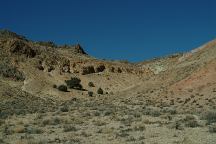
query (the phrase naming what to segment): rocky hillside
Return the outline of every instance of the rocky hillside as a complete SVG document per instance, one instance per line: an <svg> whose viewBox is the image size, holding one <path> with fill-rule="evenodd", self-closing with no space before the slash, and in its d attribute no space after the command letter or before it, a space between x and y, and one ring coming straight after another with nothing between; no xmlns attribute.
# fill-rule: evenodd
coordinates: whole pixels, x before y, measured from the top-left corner
<svg viewBox="0 0 216 144"><path fill-rule="evenodd" d="M152 70L156 74L151 79L138 86L140 91L143 91L148 83L152 83L159 86L150 86L155 89L151 98L154 103L158 103L158 105L169 105L170 103L175 104L175 106L184 111L203 111L203 108L211 109L215 107L215 93L214 93L216 85L216 40L214 40L204 45L199 48L195 49L190 52L183 54L179 54L171 56L142 63L137 64L140 67L147 67Z"/></svg>
<svg viewBox="0 0 216 144"><path fill-rule="evenodd" d="M1 60L0 63L1 71L0 69L1 81L7 83L12 89L14 88L39 98L47 99L48 98L53 98L53 101L60 101L65 99L69 99L74 96L79 95L81 96L86 95L90 92L96 94L100 87L106 94L113 94L122 90L126 89L147 78L153 74L151 70L147 68L139 68L132 64L115 61L110 61L98 60L88 55L80 45L64 45L58 46L52 42L35 42L27 39L23 36L18 35L12 32L5 30L0 30L0 47L1 51L0 56ZM57 89L61 85L66 85L65 80L71 79L71 77L80 79L83 90L67 89L71 92L63 93ZM93 83L94 86L89 86L89 83Z"/></svg>
<svg viewBox="0 0 216 144"><path fill-rule="evenodd" d="M214 144L216 141L215 137L216 127L216 115L215 111L216 107L216 39L190 52L182 54L176 54L139 63L131 63L119 61L109 61L97 59L87 54L80 44L70 45L57 45L52 42L35 42L17 34L7 30L0 30L0 143L22 143L26 144L39 143L41 144L50 143L143 143L157 144L185 143ZM208 131L214 134L209 135ZM185 137L189 135L192 137Z"/></svg>
<svg viewBox="0 0 216 144"><path fill-rule="evenodd" d="M166 93L170 93L175 95L173 99L178 95L192 95L193 93L187 91L192 91L195 89L201 93L207 88L205 91L213 91L216 81L215 77L216 41L212 41L190 52L183 54L177 54L136 64L126 63L119 61L109 61L99 60L88 55L80 45L63 45L59 46L51 42L35 42L27 39L23 36L18 35L15 33L5 30L1 30L0 33L1 62L0 63L1 69L0 73L2 77L1 80L19 88L23 91L36 96L46 98L48 95L56 100L69 99L75 95L88 95L88 91L97 94L97 89L102 88L106 94L112 94L116 93L120 94L127 95L129 90L134 93L141 91L145 91L145 88L152 87L157 94L152 93L154 96L150 98L157 96L166 95L167 99L171 99ZM52 88L62 85L66 85L65 80L68 80L72 77L79 78L83 89L82 91L71 89L69 89L70 93L64 93L64 96L59 96L63 94L57 89ZM204 101L195 103L198 107L202 107ZM90 82L94 84L94 87L89 86ZM156 98L158 100L152 100L156 103L160 99ZM161 101L166 101L163 97Z"/></svg>

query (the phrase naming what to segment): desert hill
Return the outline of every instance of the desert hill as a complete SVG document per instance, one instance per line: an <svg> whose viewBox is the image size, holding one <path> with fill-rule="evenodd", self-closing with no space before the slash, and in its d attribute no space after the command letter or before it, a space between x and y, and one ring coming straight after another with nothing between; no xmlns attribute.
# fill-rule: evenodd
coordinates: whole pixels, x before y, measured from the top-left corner
<svg viewBox="0 0 216 144"><path fill-rule="evenodd" d="M111 143L200 143L213 144L216 142L215 133L211 134L207 131L215 132L216 112L216 39L190 52L182 54L176 54L139 63L131 63L119 61L109 61L97 59L87 54L80 44L70 45L57 45L52 42L35 42L8 30L0 30L0 143Z"/></svg>

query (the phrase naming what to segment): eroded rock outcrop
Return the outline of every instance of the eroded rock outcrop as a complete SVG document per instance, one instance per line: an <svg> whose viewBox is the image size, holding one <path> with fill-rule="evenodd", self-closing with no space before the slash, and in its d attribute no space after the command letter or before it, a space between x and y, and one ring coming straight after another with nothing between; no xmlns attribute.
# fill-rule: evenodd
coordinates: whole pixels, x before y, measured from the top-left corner
<svg viewBox="0 0 216 144"><path fill-rule="evenodd" d="M77 45L76 44L74 48L76 53L85 54L87 54L81 46L82 45L78 44Z"/></svg>
<svg viewBox="0 0 216 144"><path fill-rule="evenodd" d="M63 59L60 66L61 72L70 73L70 60L69 60L65 58L66 59Z"/></svg>
<svg viewBox="0 0 216 144"><path fill-rule="evenodd" d="M32 58L36 56L37 55L37 51L28 45L28 44L21 40L17 40L18 39L14 40L11 40L9 43L9 47L10 51L12 54L25 55L27 57Z"/></svg>

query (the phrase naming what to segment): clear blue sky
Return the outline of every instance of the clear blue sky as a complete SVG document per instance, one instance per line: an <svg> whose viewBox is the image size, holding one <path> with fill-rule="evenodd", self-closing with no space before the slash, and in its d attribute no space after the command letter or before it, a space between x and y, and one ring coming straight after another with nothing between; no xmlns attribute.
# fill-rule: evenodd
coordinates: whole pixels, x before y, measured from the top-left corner
<svg viewBox="0 0 216 144"><path fill-rule="evenodd" d="M192 49L212 39L216 38L216 0L6 0L2 0L0 12L0 27L9 29L20 34L24 35L28 38L34 40L51 40L58 44L69 43L67 44L81 43L87 52L95 57L109 59L127 59L133 62L178 52L187 51Z"/></svg>

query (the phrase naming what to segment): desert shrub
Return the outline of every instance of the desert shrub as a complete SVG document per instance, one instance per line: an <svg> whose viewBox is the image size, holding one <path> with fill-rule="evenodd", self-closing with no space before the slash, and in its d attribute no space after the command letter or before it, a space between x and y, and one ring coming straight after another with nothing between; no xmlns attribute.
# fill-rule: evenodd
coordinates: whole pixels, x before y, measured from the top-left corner
<svg viewBox="0 0 216 144"><path fill-rule="evenodd" d="M112 110L108 110L104 112L104 116L108 116L112 114L113 113Z"/></svg>
<svg viewBox="0 0 216 144"><path fill-rule="evenodd" d="M137 139L139 140L140 140L140 141L145 139L145 136L141 136ZM143 143L145 142L141 143L141 144L145 144Z"/></svg>
<svg viewBox="0 0 216 144"><path fill-rule="evenodd" d="M117 71L118 73L122 73L122 72L121 68L118 68Z"/></svg>
<svg viewBox="0 0 216 144"><path fill-rule="evenodd" d="M135 142L136 140L137 139L132 136L130 136L125 140L128 142Z"/></svg>
<svg viewBox="0 0 216 144"><path fill-rule="evenodd" d="M93 135L84 131L82 131L81 134L83 137L89 137Z"/></svg>
<svg viewBox="0 0 216 144"><path fill-rule="evenodd" d="M14 128L13 132L16 133L25 133L26 131L25 127L21 126L18 126Z"/></svg>
<svg viewBox="0 0 216 144"><path fill-rule="evenodd" d="M111 95L115 94L111 91L110 94Z"/></svg>
<svg viewBox="0 0 216 144"><path fill-rule="evenodd" d="M141 116L142 115L138 112L133 112L133 114L132 115L136 118L140 118Z"/></svg>
<svg viewBox="0 0 216 144"><path fill-rule="evenodd" d="M118 133L117 132L116 137L128 137L130 135L128 133L124 132L119 132L121 133Z"/></svg>
<svg viewBox="0 0 216 144"><path fill-rule="evenodd" d="M203 115L203 119L207 120L207 124L210 124L216 122L216 111L211 111L207 112L207 113Z"/></svg>
<svg viewBox="0 0 216 144"><path fill-rule="evenodd" d="M183 130L184 129L183 125L181 121L177 120L178 121L175 121L169 125L169 128L179 130Z"/></svg>
<svg viewBox="0 0 216 144"><path fill-rule="evenodd" d="M42 121L42 124L43 126L50 125L51 121L50 119L46 119Z"/></svg>
<svg viewBox="0 0 216 144"><path fill-rule="evenodd" d="M50 72L56 69L55 68L55 67L51 65L51 66L48 67L48 72Z"/></svg>
<svg viewBox="0 0 216 144"><path fill-rule="evenodd" d="M0 119L2 119L7 117L9 117L7 116L11 114L9 112L1 111L0 109Z"/></svg>
<svg viewBox="0 0 216 144"><path fill-rule="evenodd" d="M200 126L196 118L194 117L196 116L191 115L187 115L184 120L185 122L185 126L195 128L193 127L197 127Z"/></svg>
<svg viewBox="0 0 216 144"><path fill-rule="evenodd" d="M109 67L109 72L113 72L114 73L115 72L115 68L113 67Z"/></svg>
<svg viewBox="0 0 216 144"><path fill-rule="evenodd" d="M47 144L48 142L49 141L45 139L41 140L37 140L31 139L29 141L28 139L28 144Z"/></svg>
<svg viewBox="0 0 216 144"><path fill-rule="evenodd" d="M214 125L210 125L209 128L209 132L212 133L216 133L216 124L212 124Z"/></svg>
<svg viewBox="0 0 216 144"><path fill-rule="evenodd" d="M179 130L183 130L184 129L183 126L180 121L176 121L174 124L175 129Z"/></svg>
<svg viewBox="0 0 216 144"><path fill-rule="evenodd" d="M161 115L161 113L159 109L152 107L147 107L149 108L145 108L143 112L144 115L149 115L155 117L157 117Z"/></svg>
<svg viewBox="0 0 216 144"><path fill-rule="evenodd" d="M43 127L44 126L49 125L57 125L61 123L61 119L60 119L57 117L54 118L50 119L52 118L44 119L42 122Z"/></svg>
<svg viewBox="0 0 216 144"><path fill-rule="evenodd" d="M95 73L95 70L93 66L86 66L82 68L82 73L81 71L82 75L83 75Z"/></svg>
<svg viewBox="0 0 216 144"><path fill-rule="evenodd" d="M98 111L95 111L94 114L94 116L100 116L102 114Z"/></svg>
<svg viewBox="0 0 216 144"><path fill-rule="evenodd" d="M97 91L98 94L103 94L104 93L102 88L99 88Z"/></svg>
<svg viewBox="0 0 216 144"><path fill-rule="evenodd" d="M11 65L4 63L0 63L0 75L4 76L2 77L12 78L16 80L21 81L25 80L25 77L23 73L21 72L15 67Z"/></svg>
<svg viewBox="0 0 216 144"><path fill-rule="evenodd" d="M97 66L96 68L96 72L103 72L105 70L105 66L101 64L102 65Z"/></svg>
<svg viewBox="0 0 216 144"><path fill-rule="evenodd" d="M55 84L54 83L53 88L57 88L57 85Z"/></svg>
<svg viewBox="0 0 216 144"><path fill-rule="evenodd" d="M95 126L103 126L107 124L105 121L103 121L97 120L93 122Z"/></svg>
<svg viewBox="0 0 216 144"><path fill-rule="evenodd" d="M44 70L44 67L42 65L38 65L37 68L42 71Z"/></svg>
<svg viewBox="0 0 216 144"><path fill-rule="evenodd" d="M63 85L60 85L58 88L59 91L67 92L68 90L67 91L67 86Z"/></svg>
<svg viewBox="0 0 216 144"><path fill-rule="evenodd" d="M63 127L63 131L66 132L77 131L78 130L75 126L69 125L64 125Z"/></svg>
<svg viewBox="0 0 216 144"><path fill-rule="evenodd" d="M88 85L90 87L95 87L94 83L93 82L89 82Z"/></svg>
<svg viewBox="0 0 216 144"><path fill-rule="evenodd" d="M65 82L69 88L73 89L82 90L83 88L81 84L80 85L81 80L79 78L75 77L71 77L71 79L69 80L65 80Z"/></svg>
<svg viewBox="0 0 216 144"><path fill-rule="evenodd" d="M57 46L54 42L50 41L38 41L40 42L35 42L38 44L42 46L51 47L57 47Z"/></svg>
<svg viewBox="0 0 216 144"><path fill-rule="evenodd" d="M5 135L9 135L14 134L15 131L14 130L10 125L7 124L3 126L3 130L2 131Z"/></svg>
<svg viewBox="0 0 216 144"><path fill-rule="evenodd" d="M28 127L27 129L26 127L26 132L29 134L40 134L44 132L41 130L41 129L33 127Z"/></svg>
<svg viewBox="0 0 216 144"><path fill-rule="evenodd" d="M144 131L146 129L145 125L138 125L134 127L134 130L137 131Z"/></svg>
<svg viewBox="0 0 216 144"><path fill-rule="evenodd" d="M61 123L61 119L57 117L56 117L52 119L51 124L52 125L57 125Z"/></svg>
<svg viewBox="0 0 216 144"><path fill-rule="evenodd" d="M93 92L92 91L88 91L88 94L91 98L93 96Z"/></svg>
<svg viewBox="0 0 216 144"><path fill-rule="evenodd" d="M175 120L167 126L169 127L167 128L179 130L184 130L184 125L182 121L183 120Z"/></svg>
<svg viewBox="0 0 216 144"><path fill-rule="evenodd" d="M197 120L190 120L186 122L185 126L193 128L200 126Z"/></svg>
<svg viewBox="0 0 216 144"><path fill-rule="evenodd" d="M177 114L177 110L175 108L169 107L167 107L161 110L163 111L160 111L164 113L168 113L172 115L173 115Z"/></svg>
<svg viewBox="0 0 216 144"><path fill-rule="evenodd" d="M63 112L68 112L69 110L68 106L62 106L61 108L60 106L60 111Z"/></svg>
<svg viewBox="0 0 216 144"><path fill-rule="evenodd" d="M5 125L5 121L1 119L0 120L0 125L1 127L4 123Z"/></svg>

